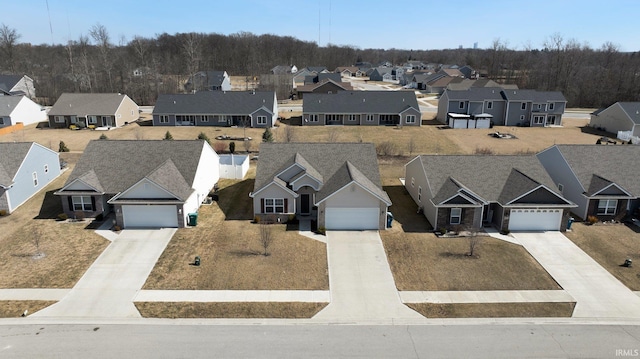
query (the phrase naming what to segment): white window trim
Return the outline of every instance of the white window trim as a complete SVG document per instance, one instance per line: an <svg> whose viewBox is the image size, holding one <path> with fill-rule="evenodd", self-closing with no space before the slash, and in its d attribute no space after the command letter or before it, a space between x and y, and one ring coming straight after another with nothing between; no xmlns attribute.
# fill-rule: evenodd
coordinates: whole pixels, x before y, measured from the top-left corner
<svg viewBox="0 0 640 359"><path fill-rule="evenodd" d="M209 122L209 116L207 115L201 115L201 117L200 121L203 122Z"/></svg>
<svg viewBox="0 0 640 359"><path fill-rule="evenodd" d="M415 180L413 176L411 179L411 186L414 187L415 187Z"/></svg>
<svg viewBox="0 0 640 359"><path fill-rule="evenodd" d="M37 187L38 185L38 179L37 172L33 172L32 174L33 184L34 182L34 187Z"/></svg>
<svg viewBox="0 0 640 359"><path fill-rule="evenodd" d="M92 203L91 196L72 196L72 206L71 210L76 211L76 210L87 211L94 211L94 209ZM79 206L83 209L76 209L76 205L81 205Z"/></svg>
<svg viewBox="0 0 640 359"><path fill-rule="evenodd" d="M257 124L260 125L266 125L267 123L267 116L257 116Z"/></svg>
<svg viewBox="0 0 640 359"><path fill-rule="evenodd" d="M463 101L459 101L459 109L464 109L465 107L465 103Z"/></svg>
<svg viewBox="0 0 640 359"><path fill-rule="evenodd" d="M373 122L375 119L375 115L373 114L367 114L366 121L369 122Z"/></svg>
<svg viewBox="0 0 640 359"><path fill-rule="evenodd" d="M492 109L493 107L493 103L492 101L488 101L487 104L487 109Z"/></svg>
<svg viewBox="0 0 640 359"><path fill-rule="evenodd" d="M406 118L406 123L416 123L416 116L414 115L407 115Z"/></svg>
<svg viewBox="0 0 640 359"><path fill-rule="evenodd" d="M525 116L523 115L521 115L520 118L521 121L524 121L525 120Z"/></svg>
<svg viewBox="0 0 640 359"><path fill-rule="evenodd" d="M286 213L286 208L284 208L284 198L265 198L264 205L264 209L265 213ZM282 211L278 211L279 207L281 207ZM279 205L278 202L282 202ZM271 208L271 211L267 210Z"/></svg>
<svg viewBox="0 0 640 359"><path fill-rule="evenodd" d="M319 115L317 114L311 114L309 117L309 121L312 122L319 122Z"/></svg>
<svg viewBox="0 0 640 359"><path fill-rule="evenodd" d="M5 124L4 117L0 117L0 125L4 125Z"/></svg>
<svg viewBox="0 0 640 359"><path fill-rule="evenodd" d="M49 168L48 164L45 164L44 167L44 173L48 173L49 172Z"/></svg>
<svg viewBox="0 0 640 359"><path fill-rule="evenodd" d="M555 104L552 102L548 104L549 111L550 110L554 110L555 108Z"/></svg>
<svg viewBox="0 0 640 359"><path fill-rule="evenodd" d="M545 116L534 116L533 119L533 123L536 124L545 124Z"/></svg>
<svg viewBox="0 0 640 359"><path fill-rule="evenodd" d="M602 199L598 201L597 212L598 215L615 215L616 209L618 202L618 200L612 199ZM602 203L606 204L604 205L606 206L601 206ZM603 209L603 211L600 210Z"/></svg>
<svg viewBox="0 0 640 359"><path fill-rule="evenodd" d="M89 115L88 117L87 115L87 120L89 124L97 124L97 116L93 115Z"/></svg>
<svg viewBox="0 0 640 359"><path fill-rule="evenodd" d="M169 115L159 115L159 123L168 123L170 122L169 117Z"/></svg>
<svg viewBox="0 0 640 359"><path fill-rule="evenodd" d="M418 201L421 202L422 189L421 186L418 186Z"/></svg>
<svg viewBox="0 0 640 359"><path fill-rule="evenodd" d="M524 102L522 103L521 104L521 110L526 110L527 108L527 104L528 103Z"/></svg>
<svg viewBox="0 0 640 359"><path fill-rule="evenodd" d="M57 123L64 123L65 121L64 116L54 116L54 122Z"/></svg>
<svg viewBox="0 0 640 359"><path fill-rule="evenodd" d="M461 223L462 209L463 208L451 208L450 217L450 224L459 224ZM458 213L455 215L454 216L454 211ZM457 221L454 221L455 218L457 218Z"/></svg>
<svg viewBox="0 0 640 359"><path fill-rule="evenodd" d="M562 193L563 193L564 188L563 184L560 184L559 182L558 186L558 190Z"/></svg>

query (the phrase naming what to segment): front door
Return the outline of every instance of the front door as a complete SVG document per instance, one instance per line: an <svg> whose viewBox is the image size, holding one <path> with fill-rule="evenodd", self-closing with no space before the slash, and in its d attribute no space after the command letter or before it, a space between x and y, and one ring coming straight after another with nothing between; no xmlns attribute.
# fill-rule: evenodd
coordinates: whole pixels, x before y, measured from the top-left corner
<svg viewBox="0 0 640 359"><path fill-rule="evenodd" d="M300 213L303 215L309 215L310 213L310 194L301 194L301 209Z"/></svg>

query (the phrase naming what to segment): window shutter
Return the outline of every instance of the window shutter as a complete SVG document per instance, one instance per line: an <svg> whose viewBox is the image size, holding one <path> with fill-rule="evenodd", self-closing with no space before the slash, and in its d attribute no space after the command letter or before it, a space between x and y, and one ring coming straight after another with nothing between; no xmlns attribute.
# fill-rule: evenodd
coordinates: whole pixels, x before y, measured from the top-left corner
<svg viewBox="0 0 640 359"><path fill-rule="evenodd" d="M261 203L261 213L265 213L265 202L264 198L262 198L260 199Z"/></svg>
<svg viewBox="0 0 640 359"><path fill-rule="evenodd" d="M94 196L91 196L92 210L92 211L96 211L96 200Z"/></svg>
<svg viewBox="0 0 640 359"><path fill-rule="evenodd" d="M288 209L288 200L286 197L284 200L284 206L283 211L284 213L288 213L289 212Z"/></svg>
<svg viewBox="0 0 640 359"><path fill-rule="evenodd" d="M69 208L69 211L74 211L73 203L72 200L72 196L67 196Z"/></svg>

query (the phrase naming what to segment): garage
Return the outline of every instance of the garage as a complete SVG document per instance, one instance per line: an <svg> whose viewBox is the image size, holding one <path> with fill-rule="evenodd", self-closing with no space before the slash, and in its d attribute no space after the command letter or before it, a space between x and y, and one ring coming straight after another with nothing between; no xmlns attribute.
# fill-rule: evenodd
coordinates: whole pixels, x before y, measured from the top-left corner
<svg viewBox="0 0 640 359"><path fill-rule="evenodd" d="M514 209L510 211L509 226L509 230L514 231L556 231L560 230L563 211L560 209Z"/></svg>
<svg viewBox="0 0 640 359"><path fill-rule="evenodd" d="M325 227L329 230L379 230L379 208L326 208L325 221Z"/></svg>
<svg viewBox="0 0 640 359"><path fill-rule="evenodd" d="M175 205L123 205L122 207L124 228L166 228L170 227L174 228L178 226L177 210Z"/></svg>

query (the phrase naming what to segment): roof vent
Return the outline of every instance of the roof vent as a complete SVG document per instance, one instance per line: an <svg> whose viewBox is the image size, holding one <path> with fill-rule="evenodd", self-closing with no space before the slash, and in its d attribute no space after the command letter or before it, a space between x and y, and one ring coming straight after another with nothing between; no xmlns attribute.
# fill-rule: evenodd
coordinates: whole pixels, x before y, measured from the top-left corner
<svg viewBox="0 0 640 359"><path fill-rule="evenodd" d="M363 98L363 102L366 102L366 98Z"/></svg>
<svg viewBox="0 0 640 359"><path fill-rule="evenodd" d="M173 102L174 106L176 103L175 99Z"/></svg>

